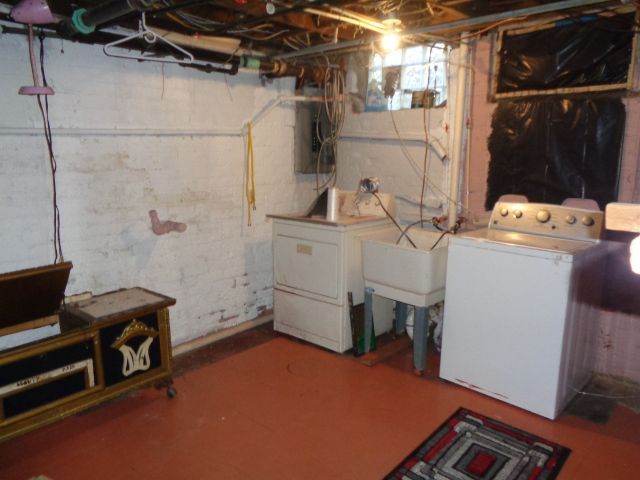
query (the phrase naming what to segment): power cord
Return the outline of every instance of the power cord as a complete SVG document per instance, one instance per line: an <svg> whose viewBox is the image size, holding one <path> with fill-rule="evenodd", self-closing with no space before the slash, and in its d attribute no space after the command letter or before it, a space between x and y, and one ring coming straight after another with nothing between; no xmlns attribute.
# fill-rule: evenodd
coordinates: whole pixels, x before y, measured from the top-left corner
<svg viewBox="0 0 640 480"><path fill-rule="evenodd" d="M423 214L424 204L424 198L426 187L426 181L429 169L429 136L430 120L431 116L429 111L429 121L427 121L427 111L428 103L425 97L423 95L423 123L425 138L425 149L423 163L423 170L421 192L419 209L420 211L420 220L421 228L424 228L424 218ZM428 94L431 74L431 61L433 46L429 46L429 56L427 70L428 71L426 89L425 94ZM434 92L436 91L435 84L434 86Z"/></svg>
<svg viewBox="0 0 640 480"><path fill-rule="evenodd" d="M418 248L417 246L406 233L393 217L388 211L379 197L376 192L372 192L372 194L378 201L380 206L389 219L390 219L403 235L405 235L410 244L416 249Z"/></svg>
<svg viewBox="0 0 640 480"><path fill-rule="evenodd" d="M403 237L407 236L407 233L409 229L418 224L422 224L422 220L418 220L408 225L402 230L401 234L396 241L396 245L398 245Z"/></svg>
<svg viewBox="0 0 640 480"><path fill-rule="evenodd" d="M52 175L52 193L54 241L54 263L62 262L64 259L62 251L61 238L60 212L57 201L57 185L56 180L57 164L53 147L53 142L50 122L49 117L49 108L48 97L44 94L44 107L41 99L42 95L37 95L37 103L42 116L44 132L49 158L50 167ZM44 41L45 37L44 32L41 28L38 36L40 44L39 58L43 84L48 85L45 72L44 63Z"/></svg>
<svg viewBox="0 0 640 480"><path fill-rule="evenodd" d="M337 178L338 141L344 122L346 110L345 80L343 71L338 68L330 68L330 64L327 58L327 67L325 72L324 85L324 99L322 108L318 110L316 117L316 137L321 140L316 159L316 192L318 193L332 183L335 185ZM323 153L326 148L330 148L333 155L334 164L327 180L321 186L319 181L320 173L320 164ZM321 123L320 118L323 111L325 112L329 126L328 131L324 137L321 129Z"/></svg>

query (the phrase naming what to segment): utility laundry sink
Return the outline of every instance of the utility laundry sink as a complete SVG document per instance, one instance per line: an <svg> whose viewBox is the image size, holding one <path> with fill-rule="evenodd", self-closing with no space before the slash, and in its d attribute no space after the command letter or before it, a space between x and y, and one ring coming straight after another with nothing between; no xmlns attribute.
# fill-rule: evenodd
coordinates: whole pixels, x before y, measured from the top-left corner
<svg viewBox="0 0 640 480"><path fill-rule="evenodd" d="M394 236L385 240L363 240L362 245L363 274L366 287L373 288L375 294L407 304L422 307L429 306L444 300L448 243L448 234L441 239L442 231L416 229L408 230L408 235L418 248L414 248L405 236L396 244L400 232L394 232Z"/></svg>

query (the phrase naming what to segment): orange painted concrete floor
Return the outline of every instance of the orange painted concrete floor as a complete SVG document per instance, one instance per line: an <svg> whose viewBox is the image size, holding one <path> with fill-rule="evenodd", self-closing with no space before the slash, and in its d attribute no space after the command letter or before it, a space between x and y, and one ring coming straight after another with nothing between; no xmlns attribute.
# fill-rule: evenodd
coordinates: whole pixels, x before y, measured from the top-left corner
<svg viewBox="0 0 640 480"><path fill-rule="evenodd" d="M54 480L97 479L381 479L458 408L462 406L573 449L559 479L640 479L640 416L618 405L605 426L567 414L551 421L438 379L431 359L429 372L422 378L411 374L408 348L370 368L348 354L340 355L286 337L273 335L240 351L215 356L216 346L208 347L213 361L199 363L196 368L179 370L175 383L179 395L170 401L163 392L150 388L1 444L0 449L0 480L27 479L40 474Z"/></svg>

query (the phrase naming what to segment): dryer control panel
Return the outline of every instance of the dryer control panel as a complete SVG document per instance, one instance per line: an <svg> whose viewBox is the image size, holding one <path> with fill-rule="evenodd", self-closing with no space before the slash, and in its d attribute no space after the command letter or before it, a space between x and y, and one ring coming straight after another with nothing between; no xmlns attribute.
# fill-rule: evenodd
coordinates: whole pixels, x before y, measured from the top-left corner
<svg viewBox="0 0 640 480"><path fill-rule="evenodd" d="M579 240L599 240L602 232L604 220L604 213L599 210L582 209L571 206L538 203L516 202L497 202L492 212L489 228L494 229L532 234L545 235L560 238Z"/></svg>

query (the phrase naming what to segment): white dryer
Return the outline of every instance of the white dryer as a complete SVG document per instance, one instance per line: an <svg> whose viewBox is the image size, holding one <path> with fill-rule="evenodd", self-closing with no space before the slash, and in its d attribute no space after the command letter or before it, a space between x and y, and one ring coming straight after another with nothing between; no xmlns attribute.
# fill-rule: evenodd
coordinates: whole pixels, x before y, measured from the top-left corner
<svg viewBox="0 0 640 480"><path fill-rule="evenodd" d="M600 301L606 246L599 240L603 225L602 211L547 204L498 202L492 213L489 228L450 238L449 245L440 377L551 419L556 418L576 392L583 387L591 375L595 353L595 318Z"/></svg>

